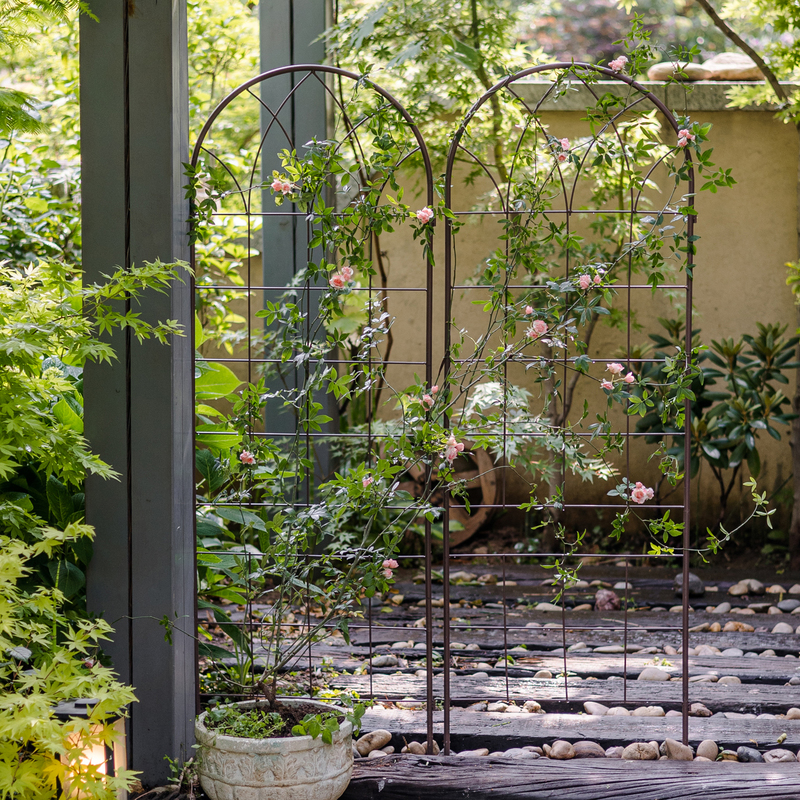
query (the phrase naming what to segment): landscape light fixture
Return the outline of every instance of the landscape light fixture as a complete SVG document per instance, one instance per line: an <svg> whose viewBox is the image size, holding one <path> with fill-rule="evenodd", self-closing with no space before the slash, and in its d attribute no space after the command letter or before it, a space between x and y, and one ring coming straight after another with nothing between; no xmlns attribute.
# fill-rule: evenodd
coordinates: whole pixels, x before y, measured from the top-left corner
<svg viewBox="0 0 800 800"><path fill-rule="evenodd" d="M111 717L93 723L90 728L92 741L80 756L81 765L87 767L96 767L99 774L112 777L127 769L127 756L125 726L125 719L121 717ZM75 699L58 704L53 710L53 715L62 720L90 720L98 699ZM86 794L73 789L68 774L61 784L61 797L67 800L82 800ZM81 743L82 733L77 730L68 735L68 741L73 745ZM118 789L116 793L117 800L127 800L128 795L125 789ZM109 730L113 731L111 745L102 739L109 739L102 734Z"/></svg>

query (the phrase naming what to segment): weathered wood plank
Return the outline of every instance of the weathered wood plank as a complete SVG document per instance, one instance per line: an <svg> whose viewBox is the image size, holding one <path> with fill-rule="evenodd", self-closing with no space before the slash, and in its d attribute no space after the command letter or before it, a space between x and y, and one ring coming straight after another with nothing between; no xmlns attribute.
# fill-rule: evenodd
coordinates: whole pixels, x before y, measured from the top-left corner
<svg viewBox="0 0 800 800"><path fill-rule="evenodd" d="M610 706L624 706L630 709L645 705L659 705L667 710L681 710L682 688L681 683L628 681L626 703L621 681L581 681L569 684L567 702L563 683L516 678L509 680L509 697L519 703L533 698L548 712L581 712L585 701L594 701ZM754 689L746 686L708 683L690 684L690 701L702 703L713 712L766 713L780 714L792 707L800 707L800 686L760 685ZM506 699L506 681L500 676L493 676L488 679L454 678L451 684L451 703L460 704L482 700ZM372 690L375 697L385 700L397 700L407 697L425 698L426 680L422 676L396 675L373 675ZM341 675L330 682L335 689L355 689L364 697L369 691L369 676ZM434 695L443 696L443 679L437 676L434 680Z"/></svg>
<svg viewBox="0 0 800 800"><path fill-rule="evenodd" d="M488 800L493 797L511 800L621 800L625 798L648 800L738 800L800 797L800 767L797 763L761 764L682 762L625 762L615 759L588 759L562 762L545 759L522 762L509 759L394 756L389 758L356 763L350 786L341 800L430 800Z"/></svg>
<svg viewBox="0 0 800 800"><path fill-rule="evenodd" d="M450 715L453 749L458 750L485 747L494 750L531 745L562 739L570 741L587 740L596 741L604 747L635 741L663 741L667 738L682 739L682 720L678 717L605 717L570 714L510 714L465 711L454 707ZM708 718L689 717L689 740L694 745L705 739L712 739L722 746L734 749L742 745L752 747L755 741L760 746L775 745L779 736L787 734L783 746L797 751L800 746L800 720L774 719L727 719L719 714ZM406 740L415 739L421 741L426 737L426 713L422 712L376 706L366 712L363 724L363 730L386 729L393 733L392 743L398 751ZM443 730L443 713L437 710L434 714L434 734L441 745ZM800 777L800 764L797 768Z"/></svg>
<svg viewBox="0 0 800 800"><path fill-rule="evenodd" d="M744 682L755 682L782 685L791 678L800 674L800 660L777 657L763 657L755 658L712 656L689 656L690 676L712 674L737 676ZM623 676L626 667L628 680L635 679L644 668L653 665L653 656L630 654L623 660L622 654L584 654L574 653L567 656L567 666L569 671L583 677L607 678L611 676ZM537 670L548 669L555 675L563 670L564 663L563 656L534 654L521 656L515 652L516 663L509 666L509 676L529 679ZM333 667L340 669L353 669L364 664L358 657L366 659L368 652L349 652L350 658L340 651L333 653ZM659 667L675 677L681 677L681 656L673 656L668 659L669 664ZM470 663L475 657L462 651L452 651L458 659L457 664ZM374 674L397 674L397 667L373 668ZM501 668L485 670L490 676L505 676L505 671ZM424 658L424 653L417 651L407 656L417 659ZM297 661L299 667L307 662L307 655ZM489 660L491 664L502 653L495 653ZM316 658L322 659L327 654L319 653ZM407 670L411 672L415 667L409 666Z"/></svg>
<svg viewBox="0 0 800 800"><path fill-rule="evenodd" d="M787 622L795 628L800 627L800 616L791 614L775 615L758 614L747 616L696 612L690 615L690 626L717 622L724 626L727 621L740 621L765 630L754 632L690 632L690 645L710 644L722 648L737 647L750 652L773 649L781 655L799 653L800 637L796 634L774 634L770 632L777 622ZM535 649L550 649L562 646L561 615L557 613L515 613L507 615L507 640L510 646L522 644ZM583 641L591 647L623 643L624 616L618 612L570 612L566 617L567 646ZM677 647L681 644L680 615L655 612L638 612L628 616L628 643L645 647L671 645ZM503 612L491 613L485 612L469 614L457 612L464 623L451 623L451 640L468 644L473 642L486 649L503 649ZM371 639L374 645L406 640L425 641L424 628L407 627L407 618L383 616L373 625ZM353 644L363 646L369 642L371 633L365 628L354 627L351 639ZM434 642L439 647L443 642L443 620L438 613L434 629ZM557 623L556 628L525 628L528 622Z"/></svg>

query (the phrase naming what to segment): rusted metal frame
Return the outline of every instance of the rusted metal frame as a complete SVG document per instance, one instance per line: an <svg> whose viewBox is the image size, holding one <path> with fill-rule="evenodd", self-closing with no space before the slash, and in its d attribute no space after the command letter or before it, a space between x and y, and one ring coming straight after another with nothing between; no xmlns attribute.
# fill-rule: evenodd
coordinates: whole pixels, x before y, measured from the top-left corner
<svg viewBox="0 0 800 800"><path fill-rule="evenodd" d="M248 316L246 328L250 344L252 331L250 325L251 300L254 289L250 273L251 259L250 228L251 224L250 217L254 215L250 207L248 196L243 190L236 177L227 165L213 153L203 147L203 142L215 120L228 104L244 90L252 96L271 114L273 121L269 127L276 122L281 128L291 144L291 138L276 117L278 113L267 107L260 98L250 91L250 87L265 80L283 74L304 71L308 73L300 82L294 85L281 106L281 109L312 73L319 81L317 72L332 73L358 80L360 77L337 68L299 65L272 70L253 79L232 92L218 105L204 126L193 151L191 164L196 167L201 152L205 151L223 165L237 188L238 192L245 202L244 214L247 218L248 230L248 273L247 300ZM433 205L433 179L430 159L419 131L407 111L386 91L368 81L366 84L383 96L401 115L410 128L417 142L417 148L413 152L420 151L425 166L426 176L428 205ZM426 374L429 381L432 370L432 284L433 280L432 243L432 232L427 233L429 249L427 263L426 286L421 291L427 292L427 345ZM248 364L248 381L252 383L252 367L256 360L252 356L252 346L248 344L247 359L241 359ZM307 280L305 285L301 291L307 310L310 309L310 299L312 288ZM310 627L310 603L309 588L307 584L306 589L306 625ZM309 650L309 695L313 694L313 677L310 647ZM305 439L306 449L306 456L310 458L311 438L307 430ZM310 506L310 482L306 480L306 504L293 504ZM253 178L258 160L256 156L250 175L250 191L252 191ZM306 314L306 339L310 334L310 314ZM426 523L426 537L428 546L430 550L430 524ZM195 247L192 247L191 254L193 267L196 261ZM278 504L257 503L250 503L247 505L274 506ZM258 154L263 147L266 133L259 145ZM284 216L302 216L297 212L290 212ZM430 554L426 560L427 570L430 571ZM248 432L252 435L257 435L250 424ZM430 483L430 467L428 467L428 483ZM276 290L285 290L287 287L281 286ZM235 290L239 287L222 287ZM432 649L432 645L429 649L429 662ZM428 602L428 612L430 616L431 608ZM307 227L313 223L307 219ZM270 287L258 287L263 291ZM351 136L354 132L350 130L347 135ZM370 352L368 364L372 361ZM237 211L234 216L242 216ZM373 434L370 428L368 436ZM368 291L372 291L371 284ZM308 371L309 365L304 367ZM251 625L248 630L254 629ZM371 632L371 619L369 627ZM400 291L407 290L403 287Z"/></svg>
<svg viewBox="0 0 800 800"><path fill-rule="evenodd" d="M688 397L684 402L684 508L682 552L682 579L682 695L683 717L682 736L684 744L688 744L689 689L689 561L691 549L690 524L691 516L690 490L691 460L691 405ZM692 311L693 291L694 242L692 238L694 234L695 215L691 214L687 222L687 247L686 283L687 287L685 318L685 369L690 370L692 357L693 321ZM690 167L688 193L693 209L695 200L695 180L694 169ZM686 159L691 163L691 154L686 150Z"/></svg>
<svg viewBox="0 0 800 800"><path fill-rule="evenodd" d="M446 206L452 210L452 172L456 148L467 124L488 97L523 76L557 68L573 69L578 66L624 82L639 92L640 98L633 103L627 102L624 109L617 116L629 112L632 106L648 98L667 117L677 132L674 118L664 104L637 82L606 69L586 64L577 65L558 64L531 68L515 75L510 76L483 95L473 106L468 113L455 137L449 153L445 180L446 192ZM445 676L445 748L449 746L449 661L447 657L449 650L449 570L446 565L444 572L445 590L445 649L446 653ZM446 242L446 281L445 320L447 344L445 369L448 376L451 365L449 354L449 338L452 283L451 278L451 263L452 253L449 235ZM632 270L632 249L628 254L628 270L627 301L628 308L627 335L628 342L627 351L628 368L630 369L631 328L630 321L632 284L630 278ZM684 581L684 617L682 627L684 638L688 640L688 579L685 573ZM445 495L445 563L449 561L448 543L449 533L447 522L449 514L449 496ZM626 470L629 481L630 465L630 420L626 417ZM627 637L628 563L626 558L625 587L625 619L623 628L625 632L626 644L624 650L627 654ZM631 232L635 215L640 212L636 209L631 186L631 207L629 211ZM689 505L688 481L685 481L684 502L683 506L685 519L688 515ZM684 692L688 692L688 663L684 669ZM627 697L627 659L625 654L624 683L624 692ZM690 322L687 322L687 352L690 351L691 338L690 333ZM687 713L686 702L684 702L683 721L686 741ZM687 547L688 525L684 526L684 551ZM568 201L566 212L568 226L572 203ZM564 642L565 664L565 695L567 686L566 665L566 642ZM688 660L688 642L684 646L684 663ZM687 302L687 320L691 319L691 303ZM686 424L689 425L689 404L686 400ZM689 443L686 434L686 460L688 465ZM690 278L687 273L687 293L691 294ZM688 560L684 557L684 573L688 572ZM565 623L563 603L562 603L562 630ZM567 251L567 275L569 271L569 251ZM694 244L689 240L689 257ZM562 486L564 483L564 466L562 463ZM507 214L508 201L503 212L493 212ZM566 353L565 355L564 370L566 383ZM577 180L577 176L572 191L573 198ZM590 92L597 98L592 88L588 86ZM451 234L451 227L448 223L448 233ZM693 217L689 223L693 228ZM576 75L586 85L585 80ZM504 621L504 630L508 629ZM632 232L629 237L632 241Z"/></svg>
<svg viewBox="0 0 800 800"><path fill-rule="evenodd" d="M430 598L431 590L430 569L431 565L430 544L430 526L429 522L426 526L426 594L427 599L426 606L426 637L429 641L425 644L428 655L427 663L428 667L428 701L427 705L429 721L428 730L428 737L430 743L432 728L432 713L433 709L432 684L432 618ZM431 338L432 328L432 260L429 256L428 271L428 278L426 290L428 292L426 314L427 327L426 348L426 379L430 385L432 373L432 342ZM452 245L451 238L452 232L450 222L445 220L447 235L445 244L446 256L446 274L445 283L450 284L445 294L445 307L451 309L451 296L453 288L463 288L454 286L451 279L452 275L451 269ZM449 510L447 496L445 502L445 535L444 539L446 552L444 569L445 575L445 593L446 597L444 614L449 622L449 524ZM445 697L446 701L445 708L445 747L449 748L449 715L448 711L449 697L449 624L445 628L445 675L444 679L446 686ZM445 352L445 360L443 365L445 373L448 377L453 363L449 358L449 326L451 321L449 312L445 321L447 346ZM684 532L684 550L688 548L688 480L685 484L685 497L683 506L677 506L685 509L687 522ZM549 69L570 66L562 64L562 65L551 65L541 68L534 68L525 71L525 75ZM611 77L620 78L642 91L641 87L623 76L611 75ZM428 191L429 196L428 205L433 203L431 182L429 180ZM515 629L515 626L508 626L507 619L502 627L504 631ZM575 507L597 507L597 504L575 504ZM687 324L687 345L691 342L690 328ZM691 303L687 303L687 316L690 321L691 313ZM451 181L447 180L446 185L446 194L450 194ZM691 280L687 277L687 290L691 292ZM686 436L686 452L689 453L690 442ZM686 635L688 621L685 621L682 629ZM281 73L288 70L284 68L271 73ZM503 213L507 215L507 211L502 212L474 212L477 213ZM688 648L684 646L684 660L686 657ZM449 207L452 199L450 196L446 201ZM688 674L684 669L684 684ZM432 231L428 231L429 241L432 237ZM660 105L656 98L652 98L657 106ZM670 116L665 107L660 109ZM693 216L690 220L690 227L693 227ZM685 566L688 570L688 561L685 560ZM447 164L451 172L452 163ZM524 75L511 76L515 79ZM678 287L657 287L661 288L680 288ZM572 625L570 629L579 629ZM684 605L688 604L685 596ZM505 84L511 83L507 78ZM599 71L608 73L604 69ZM481 101L485 101L488 94ZM687 427L689 422L687 413ZM628 581L626 572L626 586ZM583 629L596 629L594 628L579 628ZM635 213L648 213L639 211ZM332 69L326 71L338 71ZM198 287L199 290L206 287ZM641 288L652 288L649 286ZM691 259L691 252L688 257ZM607 631L607 628L600 628ZM446 417L446 422L450 421ZM498 504L500 508L503 504ZM462 626L452 626L457 628ZM668 628L658 628L664 630ZM675 630L673 627L668 629ZM474 106L473 113L476 109ZM583 65L588 67L591 65ZM449 382L447 385L449 390ZM689 463L687 456L687 464Z"/></svg>

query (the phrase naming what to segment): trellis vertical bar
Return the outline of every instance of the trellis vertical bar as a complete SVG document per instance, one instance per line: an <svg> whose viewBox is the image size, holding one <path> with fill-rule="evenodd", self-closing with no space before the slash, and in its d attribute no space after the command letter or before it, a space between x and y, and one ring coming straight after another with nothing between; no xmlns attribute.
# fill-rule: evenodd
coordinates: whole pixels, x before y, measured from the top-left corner
<svg viewBox="0 0 800 800"><path fill-rule="evenodd" d="M561 620L562 644L563 656L562 656L565 685L565 698L568 702L567 676L568 674L567 648L566 629L566 576L562 571L561 582Z"/></svg>
<svg viewBox="0 0 800 800"><path fill-rule="evenodd" d="M501 599L503 610L503 652L504 674L506 701L510 703L510 693L508 653L508 635L506 591L506 562L505 555L501 556L503 582Z"/></svg>
<svg viewBox="0 0 800 800"><path fill-rule="evenodd" d="M624 603L623 642L623 702L627 702L627 688L628 679L627 664L628 642L628 580L629 574L628 559L626 555L625 560L625 580Z"/></svg>
<svg viewBox="0 0 800 800"><path fill-rule="evenodd" d="M690 524L691 520L691 423L691 404L689 398L685 398L684 405L684 506L682 549L682 742L688 745L689 737L688 722L690 706L689 701L689 576L691 544ZM695 214L689 213L687 223L686 305L685 312L685 368L688 372L692 365L693 319L692 314L693 292L694 239ZM695 177L692 169L689 175L688 196L690 205L694 207L695 197ZM687 149L686 157L691 163L691 155Z"/></svg>
<svg viewBox="0 0 800 800"><path fill-rule="evenodd" d="M432 522L426 514L424 526L424 565L425 577L426 683L426 753L433 753L433 718L434 706L432 657L433 653L432 568ZM434 263L433 258L434 218L425 233L427 251L426 256L426 293L425 318L426 322L425 345L425 371L426 389L430 391L433 381L433 272ZM425 490L430 491L433 476L432 465L429 461L424 468ZM427 181L426 203L430 207L434 207L432 181ZM440 390L445 397L449 396L449 387L446 379ZM449 235L446 219L445 236ZM430 409L426 415L430 418Z"/></svg>

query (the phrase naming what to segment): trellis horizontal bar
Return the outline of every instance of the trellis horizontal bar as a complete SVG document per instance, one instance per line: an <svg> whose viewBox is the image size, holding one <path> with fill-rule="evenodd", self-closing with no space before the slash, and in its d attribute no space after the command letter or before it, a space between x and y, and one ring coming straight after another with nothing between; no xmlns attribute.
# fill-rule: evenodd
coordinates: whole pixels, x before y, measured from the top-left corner
<svg viewBox="0 0 800 800"><path fill-rule="evenodd" d="M502 559L518 559L523 558L528 559L565 558L565 553L515 553L506 553L480 554L481 559L497 558ZM648 559L653 558L676 558L676 553L655 553L653 554L607 554L606 557L615 559L626 558ZM206 549L201 552L217 555L223 554L228 555L239 555L243 557L260 558L263 554L259 552L238 553L234 551L221 549ZM423 553L405 556L395 555L395 559L419 560L425 557ZM476 559L475 554L466 553L462 554L450 553L449 559L465 558ZM306 554L302 557L307 560L330 558L329 554ZM598 557L598 553L576 553L569 554L568 558ZM558 586L561 581L554 583L548 581L537 585L548 586Z"/></svg>
<svg viewBox="0 0 800 800"><path fill-rule="evenodd" d="M473 553L450 553L448 558L453 559L463 558L472 559L478 557L482 559L495 558L505 559L510 558L562 558L566 555L562 552L550 552L524 553L514 552L512 553L488 553L477 556ZM594 558L603 557L616 560L623 558L638 559L663 558L674 558L676 554L664 553L645 554L639 553L615 553L611 554L585 553L569 553L570 558L590 557ZM393 557L397 560L418 560L425 557L424 553L402 555L397 554ZM307 560L328 558L330 554L305 553L302 557ZM212 554L237 554L228 549L205 549L204 552ZM239 553L244 557L259 557L264 554L258 552ZM226 503L216 503L217 507L230 507L234 504ZM539 585L558 585L561 581L552 582L545 579L546 583ZM212 509L214 506L200 504L200 509ZM355 548L352 552L368 552Z"/></svg>
<svg viewBox="0 0 800 800"><path fill-rule="evenodd" d="M396 434L391 432L379 433L341 433L307 432L298 430L294 432L276 432L248 431L248 435L256 437L292 438L297 437L321 438L334 440L340 438L394 438ZM553 435L553 431L535 432L522 432L496 430L478 432L477 435L501 438L543 438ZM681 437L686 435L682 432L660 431L643 432L631 431L609 432L610 435L626 438L665 436ZM225 436L230 435L230 431L199 431L204 436ZM596 438L597 434L573 431L569 435L584 438Z"/></svg>
<svg viewBox="0 0 800 800"><path fill-rule="evenodd" d="M636 215L687 216L678 211L660 211L656 212L648 210L626 210L614 209L610 210L596 209L548 209L540 212L544 216L551 214L614 214L626 216L633 214ZM485 211L453 211L454 216L480 215L507 216L508 218L530 215L534 212L530 210L516 211L487 210Z"/></svg>
<svg viewBox="0 0 800 800"><path fill-rule="evenodd" d="M278 363L292 365L292 359L258 358L219 358L214 357L213 361L217 362L240 363ZM617 359L622 363L666 363L668 359L625 358L618 356L609 356L605 358L592 358L589 363L602 363ZM369 363L369 359L352 359L308 358L305 363L348 364L365 365ZM566 363L564 359L532 357L512 357L511 360L515 363L548 363L560 365ZM385 363L377 355L373 363L386 366L395 365L425 365L425 361L409 361L392 359ZM467 359L451 359L451 363L462 364L475 364L484 363L487 359L469 358ZM577 357L569 357L566 362L571 365L577 361Z"/></svg>
<svg viewBox="0 0 800 800"><path fill-rule="evenodd" d="M278 363L292 365L291 358L287 361L280 359L252 358L218 358L214 357L213 362L240 363ZM306 363L343 364L367 365L369 363L368 359L357 360L353 359L347 360L343 359L315 358L309 358ZM426 362L422 361L410 361L392 360L388 362L382 362L377 356L373 363L388 365L407 365L424 366Z"/></svg>
<svg viewBox="0 0 800 800"><path fill-rule="evenodd" d="M311 285L293 286L255 286L251 285L241 286L222 284L195 284L195 291L202 291L231 290L242 292L271 291L292 292L301 293L307 291L330 291L330 287L326 285L322 286ZM389 291L396 292L428 292L426 287L403 287L353 286L348 289L352 291L380 293Z"/></svg>
<svg viewBox="0 0 800 800"><path fill-rule="evenodd" d="M614 283L605 288L611 288L619 290L630 289L660 289L687 290L686 284L669 285L669 284L653 286L648 284L633 284L631 285ZM536 291L546 291L550 287L541 286L519 285L509 285L501 287L505 289ZM493 286L482 284L457 284L451 287L453 289L473 289L491 290L497 288Z"/></svg>
<svg viewBox="0 0 800 800"><path fill-rule="evenodd" d="M310 508L319 505L318 503L307 503L299 502L275 503L258 502L236 503L218 503L217 506L222 507L249 508ZM608 508L624 509L632 506L623 503L617 504L584 504L558 503L536 503L535 509L539 510L549 508L565 509L576 508L587 508L591 509ZM500 504L481 504L475 503L470 505L471 509L487 508L492 509L503 509L518 508L519 504L512 503ZM650 506L651 510L670 509L682 509L684 505L662 504ZM388 506L381 506L391 510L404 510L410 513L421 511L411 506ZM450 509L465 509L466 506L450 502ZM585 554L587 555L598 556L598 554ZM521 556L517 552L516 557ZM480 557L486 557L485 553ZM526 558L530 554L524 554Z"/></svg>
<svg viewBox="0 0 800 800"><path fill-rule="evenodd" d="M656 211L641 209L634 210L614 209L610 210L596 209L548 209L541 212L544 216L551 214L568 214L572 215L583 214L614 214L626 216L631 214L657 216L688 216L678 211L666 210ZM313 223L315 217L304 212L288 211L259 212L251 211L212 212L211 217L223 217L227 216L250 217L297 216L307 218ZM469 215L484 216L505 216L510 217L530 215L532 210L516 211L486 210L484 211L453 211L454 216L465 216ZM332 216L345 216L344 212L334 212ZM253 192L257 191L254 187Z"/></svg>
<svg viewBox="0 0 800 800"><path fill-rule="evenodd" d="M530 628L519 625L494 625L479 623L472 625L451 624L450 629L471 631L482 630L539 631L543 628ZM626 630L625 626L582 626L567 624L564 628L566 632L587 631L609 632ZM632 630L636 632L648 632L681 631L681 626L643 626L635 625ZM249 626L271 627L273 623L257 619L250 620L224 621L224 624L242 627ZM423 628L411 629L407 627L398 625L381 625L378 630L424 630ZM285 628L304 628L308 626L302 622L296 623L281 622L280 627ZM370 625L348 623L348 629L370 629ZM312 622L311 627L327 628L336 629L336 624L326 624L318 625ZM219 624L213 619L207 619L200 622L213 626ZM492 650L505 650L509 647L500 647L486 648ZM540 653L540 651L531 649L530 653ZM478 653L479 651L461 651ZM435 645L434 649L442 649ZM636 655L632 650L631 655ZM546 612L553 614L558 612Z"/></svg>
<svg viewBox="0 0 800 800"><path fill-rule="evenodd" d="M605 362L618 360L621 363L665 363L670 359L664 358L626 358L622 356L608 356L604 358L596 357L589 360L589 364L601 364ZM562 365L565 363L572 364L578 362L578 357L570 357L566 359L560 358L530 357L513 356L509 358L516 363L525 363L529 362L538 364L547 363ZM464 359L453 358L450 363L463 364L467 364L471 363L478 364L486 362L486 358L462 358Z"/></svg>

